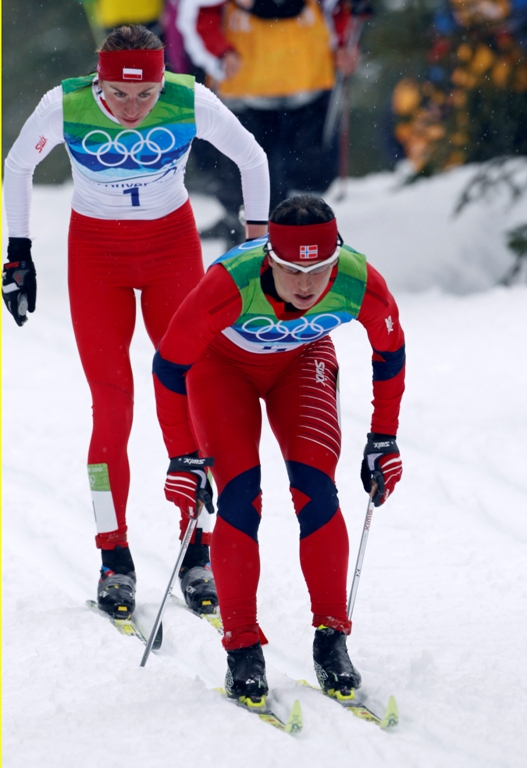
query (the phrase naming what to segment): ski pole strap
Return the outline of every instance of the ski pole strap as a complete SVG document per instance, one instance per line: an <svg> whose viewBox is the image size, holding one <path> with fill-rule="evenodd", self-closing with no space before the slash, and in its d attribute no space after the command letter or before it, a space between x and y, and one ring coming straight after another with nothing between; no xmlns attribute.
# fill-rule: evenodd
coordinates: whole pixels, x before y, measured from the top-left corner
<svg viewBox="0 0 527 768"><path fill-rule="evenodd" d="M214 458L202 458L196 457L192 456L184 456L172 458L171 457L168 472L188 471L197 470L214 465Z"/></svg>

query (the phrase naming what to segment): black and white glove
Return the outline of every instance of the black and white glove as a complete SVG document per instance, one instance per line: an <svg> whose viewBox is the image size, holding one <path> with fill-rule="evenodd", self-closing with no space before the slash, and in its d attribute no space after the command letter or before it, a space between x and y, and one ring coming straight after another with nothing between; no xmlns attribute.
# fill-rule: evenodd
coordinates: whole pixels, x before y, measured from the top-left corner
<svg viewBox="0 0 527 768"><path fill-rule="evenodd" d="M27 320L27 312L34 312L36 304L36 270L31 255L31 240L27 238L17 238L11 237L8 243L8 262L4 264L2 278L2 296L7 308L14 318L18 326L22 326Z"/></svg>
<svg viewBox="0 0 527 768"><path fill-rule="evenodd" d="M372 499L375 507L382 505L393 491L396 484L402 477L402 463L395 436L373 433L368 433L368 440L364 452L364 456L361 467L361 478L365 491L370 494L375 483L376 489Z"/></svg>
<svg viewBox="0 0 527 768"><path fill-rule="evenodd" d="M196 452L184 456L171 458L164 489L166 498L180 508L182 514L194 518L198 516L203 505L209 514L214 514L213 495L212 487L208 478L206 468L214 464L214 458L199 458Z"/></svg>

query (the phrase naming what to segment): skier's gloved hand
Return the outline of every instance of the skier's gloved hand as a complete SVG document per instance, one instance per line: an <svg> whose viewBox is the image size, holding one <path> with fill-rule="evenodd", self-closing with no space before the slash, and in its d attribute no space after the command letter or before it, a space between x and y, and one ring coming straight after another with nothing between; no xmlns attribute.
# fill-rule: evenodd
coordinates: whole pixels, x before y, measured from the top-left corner
<svg viewBox="0 0 527 768"><path fill-rule="evenodd" d="M165 485L165 495L168 501L171 501L178 506L183 514L187 514L191 518L197 517L203 505L210 514L214 514L213 497L213 490L207 475L206 467L213 466L214 458L199 458L196 452L184 456L171 458Z"/></svg>
<svg viewBox="0 0 527 768"><path fill-rule="evenodd" d="M402 476L402 463L395 436L373 433L368 433L368 440L364 452L364 456L361 467L361 478L365 491L370 494L372 487L372 482L377 487L372 499L375 507L382 505L393 491L396 484Z"/></svg>
<svg viewBox="0 0 527 768"><path fill-rule="evenodd" d="M7 308L14 318L18 326L22 326L27 320L27 312L34 312L36 303L36 271L31 255L31 240L27 238L20 238L10 237L8 244L8 262L4 264L2 278L2 296Z"/></svg>

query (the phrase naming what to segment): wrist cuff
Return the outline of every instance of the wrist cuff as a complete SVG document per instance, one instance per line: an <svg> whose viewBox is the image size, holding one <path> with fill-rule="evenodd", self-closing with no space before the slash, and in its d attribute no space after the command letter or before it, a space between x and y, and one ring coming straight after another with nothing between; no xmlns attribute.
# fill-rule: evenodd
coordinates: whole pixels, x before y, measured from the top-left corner
<svg viewBox="0 0 527 768"><path fill-rule="evenodd" d="M7 253L9 261L32 260L31 255L31 249L32 241L28 238L22 238L10 237L8 240L8 246Z"/></svg>

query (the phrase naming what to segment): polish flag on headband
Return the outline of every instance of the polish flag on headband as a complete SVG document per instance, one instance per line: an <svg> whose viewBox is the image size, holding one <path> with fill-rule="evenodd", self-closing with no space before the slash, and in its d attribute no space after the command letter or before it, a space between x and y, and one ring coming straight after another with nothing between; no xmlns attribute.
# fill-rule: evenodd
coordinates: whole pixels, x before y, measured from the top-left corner
<svg viewBox="0 0 527 768"><path fill-rule="evenodd" d="M271 247L281 259L292 262L299 261L306 261L313 262L326 260L333 255L337 247L338 231L336 219L319 224L305 225L283 225L269 222L269 239Z"/></svg>
<svg viewBox="0 0 527 768"><path fill-rule="evenodd" d="M135 50L99 51L97 71L100 79L112 82L161 82L164 75L164 53L163 49L150 50L141 49Z"/></svg>
<svg viewBox="0 0 527 768"><path fill-rule="evenodd" d="M123 67L122 71L123 81L130 80L142 81L143 77L143 69L131 68Z"/></svg>

